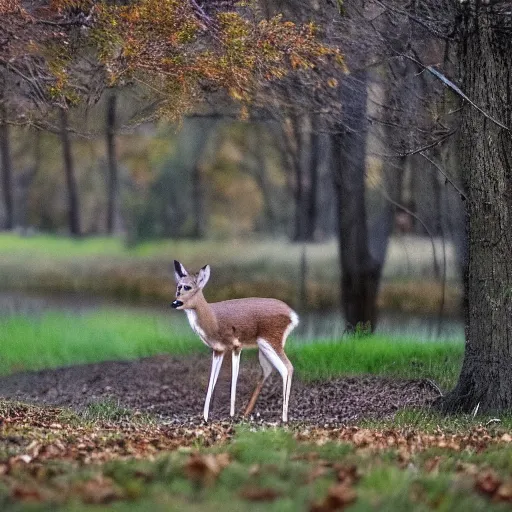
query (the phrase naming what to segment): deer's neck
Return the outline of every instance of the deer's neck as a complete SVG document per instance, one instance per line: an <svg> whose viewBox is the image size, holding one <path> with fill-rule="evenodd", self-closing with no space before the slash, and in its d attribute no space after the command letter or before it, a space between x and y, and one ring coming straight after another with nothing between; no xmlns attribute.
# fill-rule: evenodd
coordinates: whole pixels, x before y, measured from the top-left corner
<svg viewBox="0 0 512 512"><path fill-rule="evenodd" d="M201 290L197 296L194 309L185 310L190 324L193 330L205 341L209 338L214 337L218 330L218 322L215 313L204 297Z"/></svg>

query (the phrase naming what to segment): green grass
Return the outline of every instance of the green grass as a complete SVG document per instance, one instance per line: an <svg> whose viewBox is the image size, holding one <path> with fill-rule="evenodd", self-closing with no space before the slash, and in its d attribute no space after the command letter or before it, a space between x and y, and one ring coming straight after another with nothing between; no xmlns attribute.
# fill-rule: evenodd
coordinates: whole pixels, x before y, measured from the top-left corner
<svg viewBox="0 0 512 512"><path fill-rule="evenodd" d="M14 316L0 319L0 374L109 360L125 360L165 353L176 355L203 353L208 358L208 351L189 327L182 315L169 313L169 319L148 314L134 313L105 310L81 315L48 313L36 317ZM345 338L339 341L311 341L306 344L293 338L287 346L287 352L296 370L296 375L305 380L322 380L347 375L371 374L405 378L431 378L445 389L453 385L458 375L463 354L463 343L454 341L433 341L425 342L420 340L377 336Z"/></svg>
<svg viewBox="0 0 512 512"><path fill-rule="evenodd" d="M299 266L302 253L302 244L293 244L283 240L205 240L160 240L141 243L129 248L120 237L96 237L73 238L54 235L45 235L21 236L11 233L0 233L0 255L7 257L11 255L21 256L28 259L49 258L62 261L72 258L80 258L87 259L99 257L125 259L166 258L171 265L173 258L181 258L184 264L199 268L206 263L223 266L241 263L253 268L268 269L274 264L292 264ZM312 261L320 263L336 262L337 244L333 241L320 244L308 244L308 253Z"/></svg>
<svg viewBox="0 0 512 512"><path fill-rule="evenodd" d="M342 375L353 375L368 374L407 378L428 378L434 380L443 390L453 386L460 371L464 348L462 341L433 341L425 342L417 339L397 338L376 335L367 337L348 337L336 342L327 341L304 345L291 344L287 352L298 374L307 380L323 380Z"/></svg>
<svg viewBox="0 0 512 512"><path fill-rule="evenodd" d="M445 434L461 434L469 431L476 426L485 425L490 431L497 430L503 430L512 431L512 415L509 413L503 413L498 417L494 416L479 415L476 417L471 414L466 414L460 413L452 415L445 415L433 408L406 408L398 411L394 414L392 419L378 420L370 419L366 419L357 424L361 427L373 429L384 430L391 428L409 430L415 430L431 434L441 432Z"/></svg>
<svg viewBox="0 0 512 512"><path fill-rule="evenodd" d="M99 312L81 315L49 313L37 317L13 316L0 319L0 375L23 370L34 370L76 364L115 360L131 359L163 353L186 354L201 350L201 344L190 329L184 329L185 325L176 318L176 323L171 320L167 321L150 315L122 313L107 310Z"/></svg>

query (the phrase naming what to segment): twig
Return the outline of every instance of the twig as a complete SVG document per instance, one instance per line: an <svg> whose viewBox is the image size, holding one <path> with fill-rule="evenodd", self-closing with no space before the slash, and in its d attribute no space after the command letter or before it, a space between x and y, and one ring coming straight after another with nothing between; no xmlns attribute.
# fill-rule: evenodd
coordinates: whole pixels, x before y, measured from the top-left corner
<svg viewBox="0 0 512 512"><path fill-rule="evenodd" d="M454 189L458 192L463 200L467 200L468 199L466 195L452 180L443 170L436 162L429 157L423 152L418 153L428 161L445 177L446 181L450 183Z"/></svg>
<svg viewBox="0 0 512 512"><path fill-rule="evenodd" d="M408 17L410 19L424 28L429 32L436 36L446 40L453 39L448 35L440 32L436 30L420 19L408 12L391 6L384 3L379 0L375 0L377 4L386 9L397 14Z"/></svg>
<svg viewBox="0 0 512 512"><path fill-rule="evenodd" d="M485 112L485 111L469 99L469 97L463 93L461 89L458 87L441 73L431 66L427 66L426 69L449 87L455 92L468 102L475 108L479 111L487 118L502 128L508 131L511 131L511 129Z"/></svg>
<svg viewBox="0 0 512 512"><path fill-rule="evenodd" d="M404 152L400 153L397 153L398 156L403 157L416 154L432 148L440 144L455 133L456 133L456 129L453 129L441 137L426 145L422 147Z"/></svg>

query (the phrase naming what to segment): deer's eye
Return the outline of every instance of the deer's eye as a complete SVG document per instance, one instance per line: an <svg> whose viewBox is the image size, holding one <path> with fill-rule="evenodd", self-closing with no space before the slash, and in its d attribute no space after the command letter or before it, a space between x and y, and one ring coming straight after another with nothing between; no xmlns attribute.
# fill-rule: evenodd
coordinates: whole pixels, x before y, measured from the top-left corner
<svg viewBox="0 0 512 512"><path fill-rule="evenodd" d="M186 291L190 291L191 289L191 287L189 286L185 286L187 285L183 286L184 290Z"/></svg>

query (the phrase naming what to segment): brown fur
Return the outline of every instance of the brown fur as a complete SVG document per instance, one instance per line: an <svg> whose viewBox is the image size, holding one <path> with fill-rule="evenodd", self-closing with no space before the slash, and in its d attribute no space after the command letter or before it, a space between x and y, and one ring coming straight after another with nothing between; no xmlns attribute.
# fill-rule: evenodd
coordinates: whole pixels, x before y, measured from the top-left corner
<svg viewBox="0 0 512 512"><path fill-rule="evenodd" d="M277 350L283 347L283 336L285 331L290 324L292 311L286 304L276 299L252 298L230 300L208 304L204 298L198 298L196 309L198 322L207 336L206 343L210 340L224 344L226 349L250 347L256 347L257 338L262 338L266 340Z"/></svg>
<svg viewBox="0 0 512 512"><path fill-rule="evenodd" d="M233 352L233 358L239 361L239 352L246 347L260 347L260 362L262 366L262 376L258 382L244 414L250 414L263 385L270 374L274 365L283 375L283 421L287 421L289 390L293 373L293 366L284 352L285 339L298 320L294 311L281 300L266 298L250 298L230 300L208 304L202 291L209 278L210 269L207 265L196 274L189 274L179 262L175 261L177 285L175 307L185 310L192 328L209 347L219 356L227 351ZM214 368L212 364L212 386L209 386L205 408L205 420L208 414L209 401L218 373L213 376ZM233 398L238 370L234 370L232 396ZM234 400L231 406L234 412Z"/></svg>

